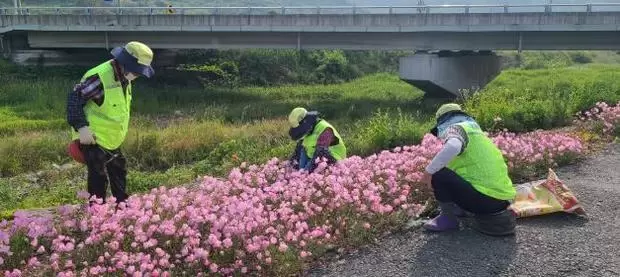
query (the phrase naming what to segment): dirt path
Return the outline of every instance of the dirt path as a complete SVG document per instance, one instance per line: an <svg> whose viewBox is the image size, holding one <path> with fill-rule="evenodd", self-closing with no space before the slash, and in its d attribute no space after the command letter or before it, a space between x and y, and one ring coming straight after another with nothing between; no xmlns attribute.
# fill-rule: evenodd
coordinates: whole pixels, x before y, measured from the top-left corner
<svg viewBox="0 0 620 277"><path fill-rule="evenodd" d="M564 214L556 214L518 220L517 235L510 238L495 238L482 235L468 228L445 234L429 234L420 229L391 236L381 241L379 245L372 246L327 265L323 268L307 272L311 276L435 276L441 277L457 276L620 276L620 144L615 144L578 165L566 167L555 171L558 175L577 196L589 215L585 218Z"/></svg>

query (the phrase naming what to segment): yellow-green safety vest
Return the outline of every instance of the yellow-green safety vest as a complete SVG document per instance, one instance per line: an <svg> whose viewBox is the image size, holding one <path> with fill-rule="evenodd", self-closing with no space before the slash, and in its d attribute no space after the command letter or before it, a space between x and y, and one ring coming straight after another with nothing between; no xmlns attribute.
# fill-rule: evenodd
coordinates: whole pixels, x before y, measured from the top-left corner
<svg viewBox="0 0 620 277"><path fill-rule="evenodd" d="M338 140L338 144L329 147L328 149L331 155L337 160L341 160L346 158L346 147L340 135L336 129L325 120L320 120L313 129L312 133L304 137L302 144L305 150L307 155L311 158L313 157L316 149L317 141L320 135L325 129L330 128L332 129L334 134Z"/></svg>
<svg viewBox="0 0 620 277"><path fill-rule="evenodd" d="M132 96L131 91L131 82L127 83L126 94L120 81L116 81L114 68L111 60L99 65L86 72L82 79L82 81L91 76L98 75L104 88L104 100L102 105L100 106L90 100L84 107L86 118L89 123L89 127L95 136L97 144L105 149L112 150L119 148L125 139L128 129ZM79 133L73 131L72 139L79 139Z"/></svg>
<svg viewBox="0 0 620 277"><path fill-rule="evenodd" d="M508 169L502 153L492 141L481 129L477 123L473 122L464 122L456 124L463 128L467 134L469 140L466 149L448 164L447 168L453 171L467 181L478 191L483 194L499 200L513 200L516 195L516 191L508 174Z"/></svg>

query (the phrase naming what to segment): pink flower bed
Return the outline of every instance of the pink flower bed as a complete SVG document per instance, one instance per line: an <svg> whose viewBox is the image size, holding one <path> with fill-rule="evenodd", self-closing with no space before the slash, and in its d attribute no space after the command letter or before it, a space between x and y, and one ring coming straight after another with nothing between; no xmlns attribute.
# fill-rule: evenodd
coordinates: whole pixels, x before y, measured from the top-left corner
<svg viewBox="0 0 620 277"><path fill-rule="evenodd" d="M557 167L559 162L561 164L572 160L583 151L582 143L576 138L560 132L538 131L519 135L514 133L504 132L499 133L492 137L493 142L499 147L508 163L509 170L516 172L520 175L526 174L527 168L540 168L544 170L549 167Z"/></svg>
<svg viewBox="0 0 620 277"><path fill-rule="evenodd" d="M580 124L586 123L588 127L595 127L599 126L603 134L608 135L618 133L618 126L620 126L620 101L615 106L611 106L604 102L598 102L593 108L589 110L582 113L577 114L578 119L576 123Z"/></svg>
<svg viewBox="0 0 620 277"><path fill-rule="evenodd" d="M147 194L133 196L117 211L112 204L96 205L90 208L60 207L56 216L31 216L24 212L15 214L15 221L0 224L0 268L6 269L5 276L28 276L38 273L52 273L58 276L100 276L105 274L137 276L175 276L184 273L188 276L199 276L215 272L225 275L247 273L274 276L301 272L305 262L323 253L329 246L346 247L366 242L385 231L396 228L423 208L421 204L431 194L420 182L424 168L441 148L441 141L427 134L420 145L402 147L364 158L352 157L328 168L323 164L312 174L291 171L285 162L274 159L263 165L242 166L231 171L225 180L206 176L201 185L195 188L159 188ZM552 164L563 157L578 155L582 150L581 143L572 137L557 133L538 132L522 135L502 133L492 139L502 150L513 172L525 165Z"/></svg>

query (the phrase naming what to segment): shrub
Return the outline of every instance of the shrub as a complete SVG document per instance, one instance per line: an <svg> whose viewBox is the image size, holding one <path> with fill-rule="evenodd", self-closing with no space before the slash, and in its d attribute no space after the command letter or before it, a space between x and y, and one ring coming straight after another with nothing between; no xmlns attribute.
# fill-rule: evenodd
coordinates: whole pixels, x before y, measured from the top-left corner
<svg viewBox="0 0 620 277"><path fill-rule="evenodd" d="M617 102L620 98L620 81L616 76L620 72L620 68L612 66L591 67L579 68L532 70L506 70L482 91L470 98L465 105L467 110L474 115L483 127L488 129L496 125L496 119L501 118L502 127L510 130L519 132L533 130L540 128L547 129L566 125L570 123L575 113L593 106L597 102Z"/></svg>

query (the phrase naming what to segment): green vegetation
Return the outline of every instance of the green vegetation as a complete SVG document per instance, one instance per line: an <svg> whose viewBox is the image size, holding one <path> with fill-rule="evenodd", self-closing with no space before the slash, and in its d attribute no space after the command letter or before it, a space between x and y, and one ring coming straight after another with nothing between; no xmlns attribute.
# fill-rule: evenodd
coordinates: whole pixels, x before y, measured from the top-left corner
<svg viewBox="0 0 620 277"><path fill-rule="evenodd" d="M340 128L346 134L348 129L358 131L367 126L356 126L349 124L371 116L373 111L380 108L395 112L397 108L411 110L424 109L419 99L421 93L391 74L378 74L340 85L314 85L286 86L270 88L243 88L231 90L222 89L211 91L195 88L165 90L146 87L136 89L134 121L125 148L134 161L135 168L147 170L159 170L168 168L174 165L191 163L202 159L220 143L229 139L260 141L268 145L288 143L284 118L293 107L301 105L319 110L335 124L344 126ZM27 170L41 169L46 164L66 162L68 158L63 154L69 137L69 127L63 122L66 89L50 86L53 90L33 88L29 82L13 82L12 91L30 91L30 97L21 99L19 95L4 98L2 103L9 103L13 108L6 108L13 118L21 116L23 122L45 122L42 117L47 116L52 123L64 127L42 131L32 131L31 124L14 124L15 128L3 133L4 137L0 151L7 158L0 165L0 171L4 176L17 174ZM43 106L33 114L20 112L26 105ZM381 149L367 146L357 152L364 154ZM45 98L46 93L50 99L39 104L36 97ZM15 151L15 145L19 145L19 150ZM423 115L419 111L416 116Z"/></svg>
<svg viewBox="0 0 620 277"><path fill-rule="evenodd" d="M576 65L593 63L602 64L616 64L620 63L620 55L611 51L525 51L519 57L515 51L505 51L499 53L503 58L503 68L510 68L534 69L557 68L561 68Z"/></svg>
<svg viewBox="0 0 620 277"><path fill-rule="evenodd" d="M177 62L181 64L179 68L183 74L190 74L193 78L188 78L184 76L180 78L172 78L164 76L165 82L177 84L189 80L196 80L206 87L271 86L286 84L326 84L339 83L357 78L369 73L380 72L397 72L398 57L413 53L405 51L394 52L380 51L352 51L330 50L301 51L293 50L272 50L258 49L245 51L192 50L179 52Z"/></svg>
<svg viewBox="0 0 620 277"><path fill-rule="evenodd" d="M255 50L251 51L187 51L180 57L181 70L162 70L154 80L139 80L135 86L132 127L123 148L129 160L129 189L132 193L146 191L162 185L171 186L186 184L205 174L221 176L242 162L261 163L272 157L287 158L294 146L287 135L286 115L294 106L303 106L320 111L344 135L350 155L366 155L396 146L417 143L432 125L432 114L439 103L421 97L422 93L393 74L398 56L405 53L321 51L299 52L295 51ZM8 216L14 209L43 207L76 202L75 192L85 188L85 170L83 166L66 167L61 165L71 162L65 151L71 132L65 121L65 102L68 91L84 72L85 68L56 68L44 71L36 68L18 68L0 60L0 156L0 212ZM524 61L542 59L535 67L522 62L521 67L506 70L483 91L466 100L465 106L488 129L507 128L514 131L521 131L562 126L570 122L574 113L590 107L597 101L620 101L620 67L613 65L580 65L589 61L596 62L604 55L611 61L617 54L595 52L589 60L581 56L591 52L560 53L524 53Z"/></svg>
<svg viewBox="0 0 620 277"><path fill-rule="evenodd" d="M431 125L426 112L434 109L421 100L421 93L392 74L383 73L371 75L347 83L326 85L286 85L273 87L210 88L170 85L158 83L154 86L146 82L136 83L133 124L124 149L130 165L129 188L132 192L145 191L161 185L178 185L187 183L204 174L221 175L242 162L260 163L274 156L286 158L294 147L287 135L286 116L293 107L300 105L321 111L346 137L349 150L352 154L366 155L388 147L417 142ZM53 167L70 161L65 152L70 130L64 121L66 94L76 78L77 70L60 70L53 73L34 76L34 69L15 68L4 63L0 82L8 84L0 89L0 102L2 122L12 122L1 132L0 153L4 158L0 162L2 199L0 209L6 213L14 209L54 205L75 202L75 192L85 187L83 167L59 170Z"/></svg>
<svg viewBox="0 0 620 277"><path fill-rule="evenodd" d="M474 96L467 102L466 107L485 128L506 128L513 131L526 131L540 128L547 129L566 125L572 120L575 113L590 108L598 101L605 101L609 103L616 103L620 98L620 68L616 65L592 65L586 66L552 69L524 70L506 70L480 93ZM502 119L496 123L496 119Z"/></svg>

